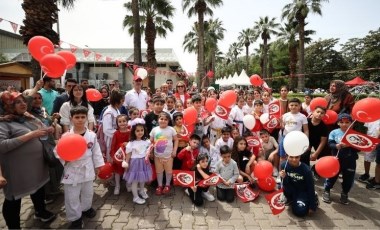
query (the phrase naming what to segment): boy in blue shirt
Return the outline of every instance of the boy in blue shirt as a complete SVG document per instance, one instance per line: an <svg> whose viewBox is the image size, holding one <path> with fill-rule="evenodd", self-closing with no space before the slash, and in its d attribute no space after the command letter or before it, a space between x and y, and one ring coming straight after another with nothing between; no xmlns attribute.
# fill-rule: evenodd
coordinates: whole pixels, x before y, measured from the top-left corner
<svg viewBox="0 0 380 230"><path fill-rule="evenodd" d="M348 194L353 185L356 167L356 161L358 158L357 150L340 142L343 136L352 123L352 119L350 115L346 113L343 113L338 116L338 126L341 127L330 132L328 139L328 144L334 155L337 155L340 165L340 172L342 175L342 190L340 200L341 203L347 205L349 202L348 198ZM331 178L326 179L324 185L324 190L322 200L327 203L331 203L330 192L339 176L339 172L337 175Z"/></svg>

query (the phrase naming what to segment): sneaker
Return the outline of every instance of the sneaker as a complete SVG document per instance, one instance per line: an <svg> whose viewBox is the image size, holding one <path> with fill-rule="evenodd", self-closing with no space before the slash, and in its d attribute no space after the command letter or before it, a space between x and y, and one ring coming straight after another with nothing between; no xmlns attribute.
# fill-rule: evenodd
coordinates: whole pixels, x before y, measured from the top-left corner
<svg viewBox="0 0 380 230"><path fill-rule="evenodd" d="M140 205L144 204L147 202L145 200L139 197L135 197L134 199L133 197L133 202Z"/></svg>
<svg viewBox="0 0 380 230"><path fill-rule="evenodd" d="M92 208L88 209L87 211L83 211L82 214L84 216L87 218L94 218L96 215L96 211Z"/></svg>
<svg viewBox="0 0 380 230"><path fill-rule="evenodd" d="M84 222L83 222L82 218L81 218L77 220L72 222L70 226L69 225L69 229L83 229L84 226Z"/></svg>
<svg viewBox="0 0 380 230"><path fill-rule="evenodd" d="M44 201L45 205L46 205L50 204L54 202L54 198L52 197L46 197Z"/></svg>
<svg viewBox="0 0 380 230"><path fill-rule="evenodd" d="M158 195L162 195L163 190L162 192L163 189L162 186L158 186L155 191L155 194Z"/></svg>
<svg viewBox="0 0 380 230"><path fill-rule="evenodd" d="M368 184L372 184L375 183L375 177L373 177L369 179L365 182Z"/></svg>
<svg viewBox="0 0 380 230"><path fill-rule="evenodd" d="M372 181L366 185L366 188L370 190L373 190L380 189L380 183L376 183L374 179L373 181Z"/></svg>
<svg viewBox="0 0 380 230"><path fill-rule="evenodd" d="M209 191L205 192L202 192L202 197L208 201L212 202L213 200L214 202L215 198Z"/></svg>
<svg viewBox="0 0 380 230"><path fill-rule="evenodd" d="M185 192L186 195L190 197L190 194L188 189L191 189L189 188L185 188L184 192Z"/></svg>
<svg viewBox="0 0 380 230"><path fill-rule="evenodd" d="M365 174L360 175L357 179L358 181L363 183L367 183L367 182L370 178L369 174L363 173Z"/></svg>
<svg viewBox="0 0 380 230"><path fill-rule="evenodd" d="M138 193L141 198L144 199L148 199L149 197L145 190L141 191L141 189Z"/></svg>
<svg viewBox="0 0 380 230"><path fill-rule="evenodd" d="M316 207L319 207L320 203L319 202L318 194L315 190L315 199Z"/></svg>
<svg viewBox="0 0 380 230"><path fill-rule="evenodd" d="M171 187L166 185L162 191L162 194L166 194L170 193L171 188L169 188Z"/></svg>
<svg viewBox="0 0 380 230"><path fill-rule="evenodd" d="M49 211L45 210L40 212L35 212L34 217L34 219L37 219L45 223L48 222L49 222L55 219L56 217L57 216L53 213Z"/></svg>
<svg viewBox="0 0 380 230"><path fill-rule="evenodd" d="M326 203L331 203L330 192L331 191L327 191L325 190L322 195L322 200Z"/></svg>
<svg viewBox="0 0 380 230"><path fill-rule="evenodd" d="M348 194L342 193L341 194L340 201L341 203L346 205L349 204Z"/></svg>
<svg viewBox="0 0 380 230"><path fill-rule="evenodd" d="M114 191L114 195L119 195L120 193L120 187L119 186L115 186Z"/></svg>

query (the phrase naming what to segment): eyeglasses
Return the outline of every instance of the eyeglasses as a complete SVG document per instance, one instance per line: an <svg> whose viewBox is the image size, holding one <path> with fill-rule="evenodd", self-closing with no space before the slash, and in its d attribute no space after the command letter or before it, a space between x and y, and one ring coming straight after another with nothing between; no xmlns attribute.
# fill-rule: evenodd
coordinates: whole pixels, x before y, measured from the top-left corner
<svg viewBox="0 0 380 230"><path fill-rule="evenodd" d="M185 86L181 85L178 85L177 88L183 88Z"/></svg>
<svg viewBox="0 0 380 230"><path fill-rule="evenodd" d="M114 86L116 84L109 84L110 86Z"/></svg>

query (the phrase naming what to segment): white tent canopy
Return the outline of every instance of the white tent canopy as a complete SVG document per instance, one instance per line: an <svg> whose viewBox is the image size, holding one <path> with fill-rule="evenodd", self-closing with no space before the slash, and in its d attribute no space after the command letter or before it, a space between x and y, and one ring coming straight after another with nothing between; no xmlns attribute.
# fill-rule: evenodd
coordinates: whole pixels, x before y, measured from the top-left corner
<svg viewBox="0 0 380 230"><path fill-rule="evenodd" d="M238 84L238 77L239 77L237 73L235 72L232 78L230 79L229 79L228 83L232 85L234 84Z"/></svg>
<svg viewBox="0 0 380 230"><path fill-rule="evenodd" d="M247 72L243 69L241 73L238 78L238 80L236 84L238 85L242 85L247 86L251 85L250 80L247 74L245 73Z"/></svg>

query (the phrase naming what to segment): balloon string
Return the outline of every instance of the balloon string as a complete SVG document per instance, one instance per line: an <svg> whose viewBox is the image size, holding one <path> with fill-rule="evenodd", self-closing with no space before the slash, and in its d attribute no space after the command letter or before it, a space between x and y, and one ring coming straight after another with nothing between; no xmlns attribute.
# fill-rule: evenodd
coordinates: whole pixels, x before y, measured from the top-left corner
<svg viewBox="0 0 380 230"><path fill-rule="evenodd" d="M357 120L354 120L344 133L342 137L342 140L344 136L345 137L347 133L354 124L356 121ZM337 152L336 156L334 157L339 158L338 156L340 151L340 148Z"/></svg>
<svg viewBox="0 0 380 230"><path fill-rule="evenodd" d="M43 78L43 72L41 67L40 72L40 77L42 81Z"/></svg>

